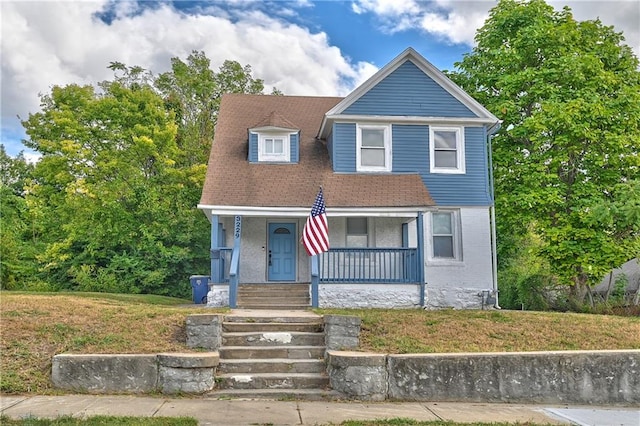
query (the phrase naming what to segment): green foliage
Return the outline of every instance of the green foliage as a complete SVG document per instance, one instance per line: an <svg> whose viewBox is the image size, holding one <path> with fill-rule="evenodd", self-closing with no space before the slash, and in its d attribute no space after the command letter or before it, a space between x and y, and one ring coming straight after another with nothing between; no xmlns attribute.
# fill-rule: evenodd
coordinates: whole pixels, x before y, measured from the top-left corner
<svg viewBox="0 0 640 426"><path fill-rule="evenodd" d="M614 282L614 286L613 290L609 296L609 300L608 301L614 304L620 304L624 302L626 291L629 281L625 274L621 274L616 277Z"/></svg>
<svg viewBox="0 0 640 426"><path fill-rule="evenodd" d="M548 276L532 281L534 288L549 280L571 287L577 300L582 300L589 287L597 283L609 270L640 254L640 193L638 189L640 170L640 77L637 60L621 35L598 21L576 22L568 8L558 12L541 0L521 1L501 0L476 36L477 47L456 65L460 71L451 75L455 81L503 120L502 129L493 141L493 150L497 216L499 239L509 243L501 246L501 269L520 256L515 248L520 236L531 232L540 242L531 254L549 267Z"/></svg>
<svg viewBox="0 0 640 426"><path fill-rule="evenodd" d="M104 93L98 94L89 86L54 87L51 94L43 97L43 111L29 116L23 123L30 138L26 145L44 154L34 169L34 181L28 191L35 208L43 212L42 224L48 240L46 248L38 257L48 280L58 287L89 291L100 291L169 294L187 294L186 285L178 286L191 272L195 259L191 251L188 221L182 218L192 214L193 206L182 191L193 172L175 167L178 150L175 141L176 129L172 113L166 111L162 100L150 87L128 88L118 82L105 82L101 84Z"/></svg>
<svg viewBox="0 0 640 426"><path fill-rule="evenodd" d="M183 155L178 160L185 165L206 164L213 139L216 121L222 95L226 93L242 93L261 94L264 88L263 81L252 77L250 65L241 66L238 62L226 60L216 74L210 67L210 61L202 51L193 51L187 58L186 62L176 57L171 59L171 71L160 74L153 83L165 100L167 107L175 112L178 125L177 143Z"/></svg>
<svg viewBox="0 0 640 426"><path fill-rule="evenodd" d="M29 164L21 153L15 158L8 156L3 145L0 146L0 233L2 237L0 243L0 289L15 289L35 274L36 270L34 263L38 247L38 234L37 229L33 224L33 219L26 202L24 188L32 173L33 165Z"/></svg>
<svg viewBox="0 0 640 426"><path fill-rule="evenodd" d="M114 73L114 79L91 86L70 85L52 88L51 92L41 97L41 111L30 115L23 123L28 137L24 144L42 155L36 166L28 165L22 156L12 159L1 150L2 184L2 288L33 290L66 290L123 293L148 293L186 297L191 293L188 276L209 270L209 223L196 207L200 197L221 94L228 92L262 93L263 82L251 76L251 68L226 60L218 73L209 68L210 62L203 52L194 52L184 61L172 58L172 70L157 77L142 67L113 62L108 66Z"/></svg>

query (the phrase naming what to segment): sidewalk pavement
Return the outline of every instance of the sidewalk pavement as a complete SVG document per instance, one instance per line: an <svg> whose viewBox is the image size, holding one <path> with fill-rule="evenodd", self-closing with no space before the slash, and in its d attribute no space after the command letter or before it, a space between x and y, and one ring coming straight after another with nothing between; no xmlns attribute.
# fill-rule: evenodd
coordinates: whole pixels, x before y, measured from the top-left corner
<svg viewBox="0 0 640 426"><path fill-rule="evenodd" d="M60 396L0 396L0 412L10 418L55 418L61 416L85 417L99 415L157 417L170 417L187 416L196 418L200 425L215 425L226 426L263 424L278 425L337 425L346 420L367 420L397 418L408 418L421 421L444 420L459 422L530 422L538 424L565 424L599 426L640 426L640 408L548 407L537 405L434 402L389 402L379 403L311 401L245 400L223 400L200 398L176 398L137 396L64 395Z"/></svg>

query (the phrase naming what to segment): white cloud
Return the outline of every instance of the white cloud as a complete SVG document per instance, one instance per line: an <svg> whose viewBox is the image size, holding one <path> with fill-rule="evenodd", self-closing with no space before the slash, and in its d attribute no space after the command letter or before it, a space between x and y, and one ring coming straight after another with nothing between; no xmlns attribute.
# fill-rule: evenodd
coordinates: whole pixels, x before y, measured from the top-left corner
<svg viewBox="0 0 640 426"><path fill-rule="evenodd" d="M354 87L354 82L362 80L361 72L369 73L368 64L351 64L337 47L330 45L326 34L322 32L313 33L308 29L256 11L234 15L233 11L222 16L182 13L166 5L136 11L129 2L117 3L110 26L96 17L106 3L94 2L1 2L2 16L2 143L8 144L19 126L16 113L24 119L28 114L39 110L39 93L48 93L52 86L72 83L89 84L112 78L112 73L107 67L112 61L141 66L157 74L170 68L170 57L186 58L192 50L203 50L211 60L213 70L228 59L251 65L254 77L262 78L268 88L275 87L289 95L344 95Z"/></svg>
<svg viewBox="0 0 640 426"><path fill-rule="evenodd" d="M305 13L316 5L310 0L263 3L244 0L206 3L188 13L178 11L165 4L106 1L0 1L1 35L2 142L10 153L21 149L19 140L24 134L16 115L27 119L28 113L39 111L39 94L47 94L53 85L91 84L113 77L107 65L112 61L141 66L157 74L168 70L171 57L186 58L192 50L204 50L215 70L227 59L251 65L255 76L264 80L268 91L274 86L288 95L344 95L378 69L368 61L355 63L330 41L327 34L290 21L306 22ZM460 43L472 46L476 30L482 25L495 1L483 0L353 0L352 11L377 17L384 31L391 35L410 29L423 31L449 43ZM628 44L640 55L640 9L637 0L587 1L567 0L576 18L581 20L599 17L605 25L614 25L617 31L624 31ZM110 24L103 22L95 14L109 10ZM565 4L554 0L549 3L559 9ZM403 44L392 56L405 48ZM363 33L361 42L367 42Z"/></svg>
<svg viewBox="0 0 640 426"><path fill-rule="evenodd" d="M394 2L393 0L356 0L351 8L361 14L372 13L382 21L381 29L392 33L410 29L421 30L452 43L463 43L473 47L476 30L480 28L488 17L490 9L496 5L496 1L490 0L406 0ZM592 20L598 18L606 25L615 27L617 32L624 32L626 42L634 51L640 57L640 3L636 0L577 0L559 1L551 0L547 2L559 11L567 4L572 10L576 20Z"/></svg>
<svg viewBox="0 0 640 426"><path fill-rule="evenodd" d="M625 37L625 43L631 47L636 55L640 57L640 2L637 0L584 0L570 1L549 1L550 4L560 11L564 5L571 7L575 20L593 20L599 17L604 25L613 26L616 32L623 32Z"/></svg>

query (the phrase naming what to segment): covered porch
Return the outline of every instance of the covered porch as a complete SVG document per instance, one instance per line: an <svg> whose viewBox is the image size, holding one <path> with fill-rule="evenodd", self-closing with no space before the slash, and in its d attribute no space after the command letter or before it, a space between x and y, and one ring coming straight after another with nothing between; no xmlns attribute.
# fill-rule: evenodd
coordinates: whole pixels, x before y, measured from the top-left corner
<svg viewBox="0 0 640 426"><path fill-rule="evenodd" d="M309 209L294 208L287 211L277 211L255 208L245 209L232 216L225 212L210 210L211 232L211 270L210 279L211 291L225 294L219 303L234 308L238 306L239 287L243 284L264 284L266 290L269 284L296 283L309 285L310 307L323 307L328 294L332 292L354 294L353 286L357 287L357 292L411 292L414 305L424 305L425 282L424 275L424 236L423 211L415 208L328 209L330 250L315 256L308 257L299 241L303 226L309 213ZM294 247L291 256L294 262L292 276L274 274L275 265L280 261L273 242L281 237L276 232L286 233L290 232ZM358 235L350 235L350 224L357 222L354 217L367 224L366 233Z"/></svg>

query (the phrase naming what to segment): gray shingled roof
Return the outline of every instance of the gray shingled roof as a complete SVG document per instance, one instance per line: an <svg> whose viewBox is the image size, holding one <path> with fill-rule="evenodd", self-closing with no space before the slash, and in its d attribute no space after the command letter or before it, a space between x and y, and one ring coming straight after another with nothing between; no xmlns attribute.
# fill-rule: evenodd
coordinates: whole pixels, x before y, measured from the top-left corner
<svg viewBox="0 0 640 426"><path fill-rule="evenodd" d="M343 99L335 97L311 97L229 94L222 97L216 129L200 204L208 206L304 207L311 207L319 187L323 186L327 207L415 207L435 205L418 174L341 174L333 172L325 142L316 139L324 114ZM294 124L300 131L300 145L299 164L266 164L248 163L248 129L268 125L287 128Z"/></svg>

